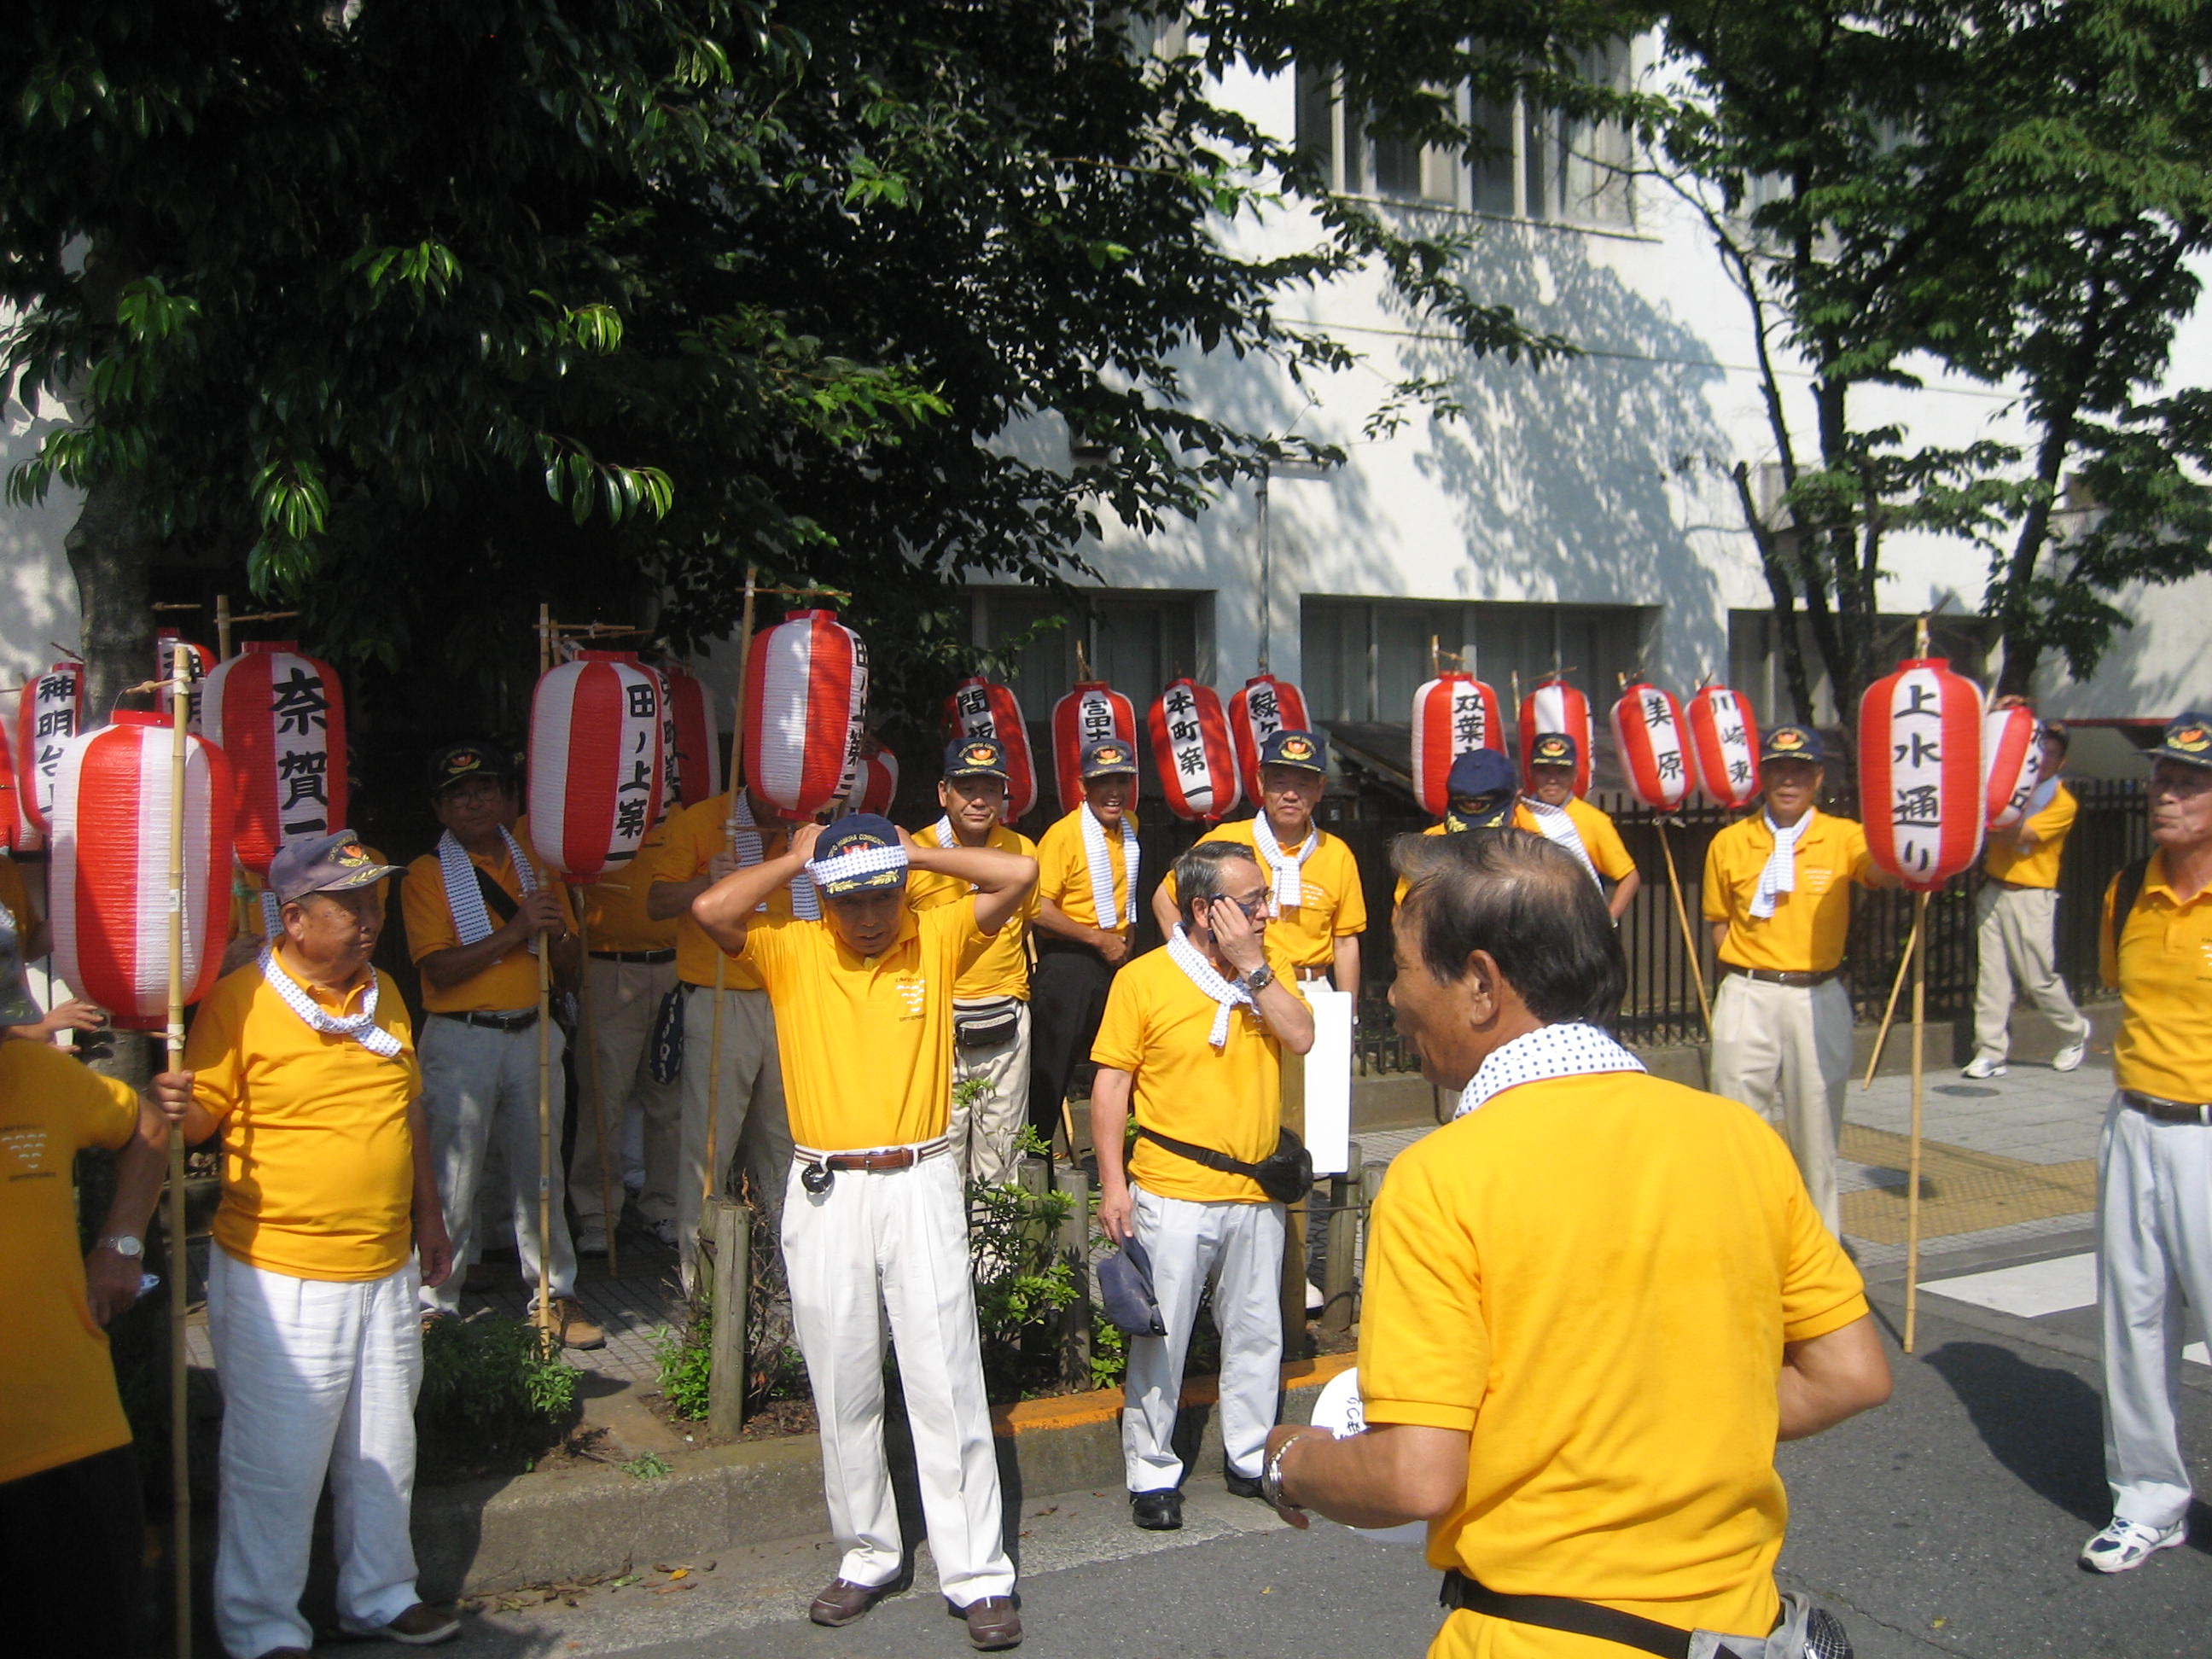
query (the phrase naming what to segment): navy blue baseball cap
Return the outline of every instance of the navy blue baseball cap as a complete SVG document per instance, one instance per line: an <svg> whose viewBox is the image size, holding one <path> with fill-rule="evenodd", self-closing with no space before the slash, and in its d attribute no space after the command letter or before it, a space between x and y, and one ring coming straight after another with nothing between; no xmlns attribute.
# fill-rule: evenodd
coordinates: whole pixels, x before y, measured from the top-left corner
<svg viewBox="0 0 2212 1659"><path fill-rule="evenodd" d="M1759 757L1761 763L1780 761L1796 761L1817 765L1825 764L1825 745L1819 733L1807 727L1793 725L1775 726L1762 735Z"/></svg>
<svg viewBox="0 0 2212 1659"><path fill-rule="evenodd" d="M1122 1243L1119 1251L1099 1261L1094 1267L1102 1307L1109 1321L1129 1335L1158 1337L1168 1334L1155 1295L1151 1262L1145 1247L1133 1236Z"/></svg>
<svg viewBox="0 0 2212 1659"><path fill-rule="evenodd" d="M833 898L904 886L908 877L908 857L896 830L888 819L876 814L857 813L836 821L821 834L807 868L823 896Z"/></svg>
<svg viewBox="0 0 2212 1659"><path fill-rule="evenodd" d="M2148 752L2150 760L2166 759L2197 768L2212 769L2212 716L2194 711L2185 713L2168 723L2162 732L2160 744Z"/></svg>
<svg viewBox="0 0 2212 1659"><path fill-rule="evenodd" d="M1081 754L1080 777L1086 781L1103 777L1123 775L1134 776L1138 769L1134 746L1116 738L1097 741L1086 746Z"/></svg>
<svg viewBox="0 0 2212 1659"><path fill-rule="evenodd" d="M946 778L988 776L1006 781L1011 777L1004 745L994 738L978 737L961 738L949 744L945 751L943 775Z"/></svg>
<svg viewBox="0 0 2212 1659"><path fill-rule="evenodd" d="M1578 763L1579 746L1575 738L1568 733L1553 732L1538 734L1531 744L1528 758L1528 765L1572 767Z"/></svg>
<svg viewBox="0 0 2212 1659"><path fill-rule="evenodd" d="M1328 763L1325 740L1314 732L1285 728L1270 733L1259 745L1258 758L1260 766L1283 766L1326 774Z"/></svg>
<svg viewBox="0 0 2212 1659"><path fill-rule="evenodd" d="M316 891L335 892L368 887L399 872L398 866L382 864L368 855L357 835L347 829L327 836L282 846L271 860L267 886L280 904L290 903Z"/></svg>
<svg viewBox="0 0 2212 1659"><path fill-rule="evenodd" d="M1447 780L1447 796L1476 800L1502 792L1513 792L1518 785L1509 757L1495 749L1481 747L1460 754L1453 762Z"/></svg>
<svg viewBox="0 0 2212 1659"><path fill-rule="evenodd" d="M499 747L484 742L469 741L444 746L433 755L429 767L429 787L434 797L452 786L480 776L489 776L506 783L513 783L515 774L511 761Z"/></svg>

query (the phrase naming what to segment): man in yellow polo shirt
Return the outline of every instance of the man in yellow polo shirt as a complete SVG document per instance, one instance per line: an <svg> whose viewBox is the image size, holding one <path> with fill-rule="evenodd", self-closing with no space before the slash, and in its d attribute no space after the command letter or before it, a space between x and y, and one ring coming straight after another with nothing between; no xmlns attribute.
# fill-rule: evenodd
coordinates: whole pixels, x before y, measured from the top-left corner
<svg viewBox="0 0 2212 1659"><path fill-rule="evenodd" d="M1787 1511L1775 1443L1814 1434L1887 1398L1888 1365L1856 1272L1822 1224L1774 1133L1738 1103L1654 1079L1607 1034L1627 979L1616 933L1581 864L1536 836L1511 830L1398 842L1395 857L1413 886L1395 922L1394 1009L1431 1084L1462 1091L1462 1115L1400 1155L1376 1205L1357 1375L1366 1431L1341 1440L1308 1426L1279 1426L1270 1434L1263 1492L1298 1527L1310 1510L1358 1528L1426 1521L1428 1561L1444 1571L1447 1618L1429 1650L1433 1659L1579 1659L1604 1653L1714 1651L1690 1643L1692 1629L1738 1635L1742 1654L1843 1652L1804 1643L1807 1627L1834 1621L1773 1583Z"/></svg>
<svg viewBox="0 0 2212 1659"><path fill-rule="evenodd" d="M1121 1435L1133 1524L1147 1531L1180 1528L1183 1465L1172 1443L1187 1350L1201 1295L1211 1284L1212 1316L1221 1340L1220 1400L1225 1484L1237 1495L1256 1496L1262 1444L1278 1409L1283 1334L1280 1295L1287 1214L1252 1174L1279 1147L1282 1055L1310 1049L1315 1024L1269 924L1276 890L1247 846L1207 840L1185 852L1173 870L1183 908L1165 944L1117 975L1091 1054L1099 1067L1091 1096L1091 1131L1099 1164L1099 1228L1116 1242L1136 1238L1147 1255L1164 1335L1130 1337ZM1133 1106L1138 1142L1126 1171L1122 1149Z"/></svg>
<svg viewBox="0 0 2212 1659"><path fill-rule="evenodd" d="M714 1120L714 1191L734 1195L735 1170L745 1170L772 1218L780 1212L791 1146L775 1024L758 975L752 966L719 950L690 915L691 903L722 878L777 855L787 847L787 829L759 798L744 791L718 794L674 814L643 878L647 884L647 916L677 923L677 975L684 1000L680 1131L673 1233L684 1281L689 1285L696 1266L698 1231L708 1182L707 1165L709 1116ZM811 884L803 874L766 896L764 915L787 918L797 899L813 915L819 909Z"/></svg>
<svg viewBox="0 0 2212 1659"><path fill-rule="evenodd" d="M830 1520L842 1555L837 1575L809 1607L816 1624L849 1625L898 1587L905 1559L883 1436L884 1334L887 1319L902 1383L927 1529L941 1589L982 1651L1016 1646L1023 1632L1012 1600L1015 1573L1004 1549L996 1455L982 1378L961 1173L947 1153L956 986L963 972L1029 902L1036 861L998 848L921 847L879 816L857 813L830 827L799 825L786 854L723 878L694 903L694 915L715 941L757 969L775 1009L795 1149L785 1195L782 1245L798 1341L815 1395ZM823 921L756 915L769 893L805 872L823 895ZM969 884L973 894L920 912L907 901L908 869Z"/></svg>
<svg viewBox="0 0 2212 1659"><path fill-rule="evenodd" d="M681 1136L681 1094L677 1079L655 1077L652 1051L657 1020L676 982L677 921L653 918L647 908L654 863L668 828L666 818L647 831L632 860L580 889L577 896L585 917L582 1006L588 1014L587 1036L596 1052L581 1058L579 1085L599 1097L578 1124L568 1178L568 1200L577 1221L576 1251L580 1256L605 1255L609 1232L619 1224L625 1201L623 1149L631 1115L640 1117L644 1178L638 1208L643 1222L663 1242L674 1241Z"/></svg>
<svg viewBox="0 0 2212 1659"><path fill-rule="evenodd" d="M1641 887L1641 876L1609 815L1574 794L1579 744L1575 738L1564 732L1540 733L1531 744L1528 768L1529 787L1515 806L1514 827L1544 835L1578 860L1603 890L1610 882L1607 908L1616 924Z"/></svg>
<svg viewBox="0 0 2212 1659"><path fill-rule="evenodd" d="M1360 937L1368 926L1364 892L1356 860L1343 840L1316 827L1314 817L1323 794L1328 763L1324 740L1315 732L1285 729L1270 734L1260 746L1260 809L1252 817L1219 824L1202 836L1199 844L1219 842L1247 848L1269 878L1273 905L1269 937L1298 980L1322 979L1357 997L1360 983ZM1154 891L1152 905L1164 937L1170 933L1180 920L1178 890L1173 872Z"/></svg>
<svg viewBox="0 0 2212 1659"><path fill-rule="evenodd" d="M40 1016L25 984L17 926L0 915L0 1304L9 1310L11 1340L0 1358L0 1557L23 1590L6 1620L9 1652L135 1659L141 1563L145 1553L140 1472L101 1327L138 1298L145 1232L166 1175L167 1115L187 1109L191 1080L179 1073L155 1079L162 1112L120 1082L95 1073L45 1042L4 1035L35 1024ZM78 1152L97 1147L115 1152L115 1190L95 1248L80 1258L74 1164Z"/></svg>
<svg viewBox="0 0 2212 1659"><path fill-rule="evenodd" d="M1765 734L1760 749L1764 810L1723 828L1711 844L1705 866L1702 912L1709 923L1723 976L1713 1002L1710 1081L1713 1092L1742 1102L1776 1123L1789 1143L1817 1210L1832 1232L1840 1232L1835 1157L1853 1050L1853 1010L1840 974L1849 928L1851 885L1892 885L1872 863L1860 823L1820 812L1815 806L1824 777L1821 739L1808 728L1780 725Z"/></svg>
<svg viewBox="0 0 2212 1659"><path fill-rule="evenodd" d="M307 1652L314 1633L301 1610L319 1499L327 1480L334 1497L339 1624L352 1635L422 1645L458 1635L458 1621L420 1601L410 1526L416 1447L412 1412L423 1370L418 1293L447 1280L453 1263L421 1102L422 1085L410 1021L396 985L369 962L384 922L383 881L397 871L373 860L349 830L283 848L271 863L268 886L280 903L281 939L220 982L198 1011L185 1052L194 1102L179 1125L190 1143L222 1133L222 1196L212 1224L208 1286L209 1328L224 1399L213 1615L234 1659Z"/></svg>
<svg viewBox="0 0 2212 1659"><path fill-rule="evenodd" d="M1033 890L1030 900L999 931L989 946L962 975L955 988L955 1091L965 1084L981 1086L973 1100L955 1097L949 1131L953 1159L969 1182L994 1184L1010 1179L1015 1142L1024 1119L1030 1082L1030 1031L1028 935L1037 906ZM913 837L918 846L988 848L1034 859L1037 849L1028 838L1000 822L1009 779L1004 746L993 738L964 738L948 746L939 791L942 816ZM916 872L909 877L909 903L918 910L954 902L969 891L964 883Z"/></svg>
<svg viewBox="0 0 2212 1659"><path fill-rule="evenodd" d="M2072 1072L2084 1061L2090 1030L2057 973L2054 958L2057 887L2064 844L2078 812L2077 802L2059 776L2069 746L2066 728L2056 722L2045 722L2039 732L2043 771L2023 819L2008 831L1991 832L1984 860L1984 880L1977 898L1978 976L1975 1005L1975 1051L1962 1073L1968 1078L1990 1079L2005 1075L2009 1048L2008 1023L2016 986L2058 1030L2063 1044L2051 1063L2056 1071Z"/></svg>
<svg viewBox="0 0 2212 1659"><path fill-rule="evenodd" d="M492 1135L498 1134L509 1178L511 1210L524 1282L535 1300L541 1258L546 1264L554 1320L566 1346L596 1349L605 1340L574 1298L574 1257L563 1203L563 1174L556 1149L550 1172L550 1239L541 1239L537 1174L540 1165L538 978L535 951L546 950L556 980L573 983L579 953L567 894L514 828L519 810L510 768L500 750L474 742L450 745L434 755L430 769L431 805L444 829L435 850L412 861L402 882L403 912L410 955L418 967L426 1023L419 1042L423 1103L447 1226L459 1262L470 1262L478 1187ZM551 1145L561 1145L566 1108L562 1066L564 1037L556 1024L547 1031ZM422 1290L425 1315L445 1317L459 1311L461 1274Z"/></svg>
<svg viewBox="0 0 2212 1659"><path fill-rule="evenodd" d="M1075 1069L1091 1048L1114 975L1133 951L1138 915L1140 858L1134 809L1138 789L1136 751L1131 745L1113 738L1087 745L1079 760L1084 799L1074 810L1048 827L1038 843L1037 963L1032 987L1032 1055L1029 1112L1030 1125L1048 1140L1060 1126L1063 1104Z"/></svg>
<svg viewBox="0 0 2212 1659"><path fill-rule="evenodd" d="M2179 1439L2174 1393L2183 1328L2177 1289L2201 1319L2212 1304L2212 716L2190 712L2166 726L2147 792L2152 854L2118 876L2105 896L2103 975L2118 988L2124 1012L2112 1050L2118 1090L2107 1112L2100 1152L2098 1266L2105 1389L2106 1463L2115 1505L2112 1522L2082 1549L2081 1564L2106 1574L2134 1569L2153 1553L2185 1543L2192 1486Z"/></svg>

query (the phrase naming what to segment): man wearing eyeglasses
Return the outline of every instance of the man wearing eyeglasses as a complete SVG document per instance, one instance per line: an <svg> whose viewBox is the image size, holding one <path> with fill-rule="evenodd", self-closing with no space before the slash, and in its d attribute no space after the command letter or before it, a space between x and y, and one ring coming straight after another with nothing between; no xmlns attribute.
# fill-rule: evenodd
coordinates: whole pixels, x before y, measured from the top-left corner
<svg viewBox="0 0 2212 1659"><path fill-rule="evenodd" d="M1255 1175L1279 1146L1281 1057L1311 1048L1314 1020L1280 955L1271 961L1265 926L1273 909L1271 884L1247 846L1216 841L1192 847L1174 866L1180 918L1168 941L1117 975L1093 1048L1092 1136L1099 1161L1099 1225L1115 1242L1136 1238L1148 1253L1164 1335L1131 1338L1125 1380L1122 1445L1134 1524L1148 1531L1180 1528L1182 1464L1172 1444L1185 1358L1201 1293L1211 1282L1213 1318L1221 1338L1220 1408L1227 1487L1234 1495L1258 1497L1261 1453L1277 1410L1282 1347L1279 1297L1286 1216ZM1125 1168L1125 1134L1133 1105L1137 1140Z"/></svg>

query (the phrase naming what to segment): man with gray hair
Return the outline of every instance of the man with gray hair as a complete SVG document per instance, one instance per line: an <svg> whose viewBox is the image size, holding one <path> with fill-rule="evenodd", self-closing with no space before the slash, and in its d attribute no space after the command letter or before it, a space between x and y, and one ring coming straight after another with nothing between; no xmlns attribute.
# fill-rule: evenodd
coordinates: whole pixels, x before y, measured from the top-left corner
<svg viewBox="0 0 2212 1659"><path fill-rule="evenodd" d="M1461 1116L1397 1158L1373 1215L1358 1374L1366 1431L1343 1439L1301 1425L1274 1429L1262 1469L1263 1495L1301 1528L1310 1510L1361 1528L1425 1521L1449 1613L1430 1654L1584 1654L1603 1641L1649 1652L1801 1657L1833 1621L1772 1581L1787 1510L1774 1446L1817 1432L1887 1398L1888 1366L1856 1271L1823 1223L1782 1139L1738 1103L1656 1079L1607 1033L1626 986L1626 963L1603 900L1578 861L1539 835L1504 830L1399 840L1395 857L1410 892L1395 916L1393 1009L1431 1083L1462 1091Z"/></svg>
<svg viewBox="0 0 2212 1659"><path fill-rule="evenodd" d="M1155 1531L1180 1528L1182 1465L1172 1442L1185 1357L1201 1293L1210 1282L1222 1346L1220 1396L1226 1483L1232 1494L1256 1497L1263 1439L1277 1413L1282 1344L1279 1289L1285 1229L1285 1193L1310 1186L1310 1176L1276 1182L1269 1164L1285 1142L1279 1115L1281 1054L1310 1049L1314 1022L1285 959L1269 960L1264 930L1273 910L1272 884L1248 845L1215 841L1191 848L1173 867L1180 918L1166 943L1116 975L1092 1049L1091 1135L1099 1162L1099 1226L1117 1243L1136 1238L1148 1255L1165 1335L1132 1337L1125 1380L1123 1458L1135 1525ZM1133 1102L1138 1143L1124 1170L1125 1135Z"/></svg>

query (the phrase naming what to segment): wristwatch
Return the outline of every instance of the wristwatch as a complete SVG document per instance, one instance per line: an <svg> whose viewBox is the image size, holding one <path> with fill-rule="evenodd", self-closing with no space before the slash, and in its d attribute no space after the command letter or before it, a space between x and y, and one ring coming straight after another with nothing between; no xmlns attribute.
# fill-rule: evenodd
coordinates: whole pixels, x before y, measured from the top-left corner
<svg viewBox="0 0 2212 1659"><path fill-rule="evenodd" d="M135 1259L143 1257L143 1244L142 1239L135 1236L124 1235L105 1237L97 1241L96 1248L108 1249L123 1257Z"/></svg>
<svg viewBox="0 0 2212 1659"><path fill-rule="evenodd" d="M1264 1462L1260 1479L1261 1496L1270 1506L1303 1510L1304 1506L1288 1501L1282 1493L1281 1462L1290 1448L1309 1435L1297 1434L1286 1437Z"/></svg>
<svg viewBox="0 0 2212 1659"><path fill-rule="evenodd" d="M1239 982L1247 993L1255 996L1275 981L1276 975L1271 966L1264 962L1249 973L1242 976Z"/></svg>

